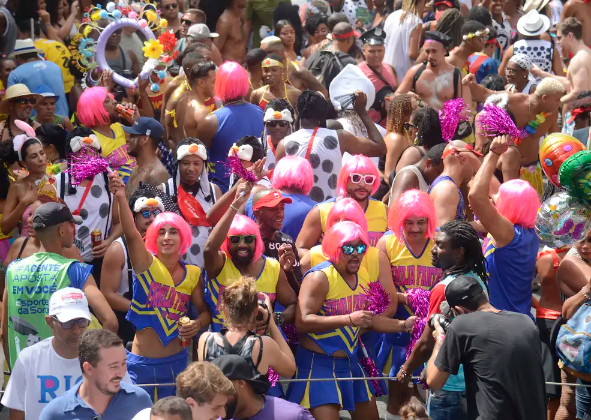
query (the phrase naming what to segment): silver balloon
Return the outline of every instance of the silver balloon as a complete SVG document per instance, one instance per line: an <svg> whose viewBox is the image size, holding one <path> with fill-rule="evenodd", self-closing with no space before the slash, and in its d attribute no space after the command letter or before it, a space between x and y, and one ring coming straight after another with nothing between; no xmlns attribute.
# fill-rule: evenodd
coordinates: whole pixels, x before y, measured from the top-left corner
<svg viewBox="0 0 591 420"><path fill-rule="evenodd" d="M535 230L542 244L552 248L556 248L570 245L584 238L586 232L591 225L591 208L568 196L566 192L558 192L543 202L535 220Z"/></svg>

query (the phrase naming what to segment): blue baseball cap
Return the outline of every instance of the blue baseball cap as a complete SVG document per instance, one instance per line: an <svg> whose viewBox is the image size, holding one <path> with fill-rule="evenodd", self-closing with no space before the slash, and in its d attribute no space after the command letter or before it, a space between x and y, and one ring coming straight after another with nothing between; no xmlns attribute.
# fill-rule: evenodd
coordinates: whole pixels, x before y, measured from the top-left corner
<svg viewBox="0 0 591 420"><path fill-rule="evenodd" d="M134 135L146 135L152 138L157 139L162 139L163 134L164 130L163 126L156 120L152 118L148 117L139 117L134 123L131 127L122 126L123 130L128 133Z"/></svg>

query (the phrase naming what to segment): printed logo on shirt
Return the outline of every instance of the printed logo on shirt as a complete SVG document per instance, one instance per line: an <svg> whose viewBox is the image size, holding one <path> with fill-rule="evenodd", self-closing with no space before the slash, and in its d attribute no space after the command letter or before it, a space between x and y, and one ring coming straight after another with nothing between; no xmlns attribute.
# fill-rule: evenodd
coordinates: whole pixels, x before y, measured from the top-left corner
<svg viewBox="0 0 591 420"><path fill-rule="evenodd" d="M163 310L167 309L168 310L166 315L168 319L176 321L187 312L187 305L190 301L190 296L179 292L173 287L156 282L151 282L146 305L149 307L156 308Z"/></svg>
<svg viewBox="0 0 591 420"><path fill-rule="evenodd" d="M66 375L62 377L61 382L58 377L51 375L38 375L37 377L39 381L40 396L38 403L44 404L48 403L70 389L76 384L82 380L82 376L78 377L74 382L72 375ZM63 391L58 393L61 387L63 387Z"/></svg>
<svg viewBox="0 0 591 420"><path fill-rule="evenodd" d="M430 289L438 283L442 276L442 269L430 266L419 266L411 265L409 266L398 266L392 267L392 273L395 286L402 290L411 289L416 287L420 287Z"/></svg>
<svg viewBox="0 0 591 420"><path fill-rule="evenodd" d="M367 299L366 294L361 294L357 295L353 295L337 299L327 300L324 305L323 309L325 316L344 315L350 314L356 311L363 310L365 306Z"/></svg>

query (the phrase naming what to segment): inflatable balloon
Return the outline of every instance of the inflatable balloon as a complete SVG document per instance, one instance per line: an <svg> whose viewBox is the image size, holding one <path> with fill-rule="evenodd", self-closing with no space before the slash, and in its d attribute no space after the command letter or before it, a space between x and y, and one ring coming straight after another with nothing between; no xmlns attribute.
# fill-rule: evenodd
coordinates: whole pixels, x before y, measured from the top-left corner
<svg viewBox="0 0 591 420"><path fill-rule="evenodd" d="M562 165L560 169L559 176L560 183L565 187L571 196L576 198L587 204L591 204L591 151L583 150L568 158Z"/></svg>
<svg viewBox="0 0 591 420"><path fill-rule="evenodd" d="M583 144L573 137L562 133L554 133L547 136L543 141L539 150L539 157L541 166L549 181L557 187L561 187L561 182L559 182L559 171L564 162L576 153L586 149Z"/></svg>
<svg viewBox="0 0 591 420"><path fill-rule="evenodd" d="M560 192L550 197L542 203L541 207L537 215L535 223L535 229L541 244L554 248L571 245L575 242L584 238L586 232L591 225L591 208L583 204L579 201L571 197L565 192Z"/></svg>

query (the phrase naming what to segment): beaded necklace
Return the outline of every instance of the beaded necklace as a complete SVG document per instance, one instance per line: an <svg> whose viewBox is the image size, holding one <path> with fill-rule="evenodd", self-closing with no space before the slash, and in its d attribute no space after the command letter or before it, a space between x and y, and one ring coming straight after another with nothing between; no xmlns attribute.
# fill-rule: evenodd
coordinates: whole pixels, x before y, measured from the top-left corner
<svg viewBox="0 0 591 420"><path fill-rule="evenodd" d="M542 112L535 116L535 119L530 120L527 124L524 130L529 136L535 134L540 124L543 124L548 116L552 113ZM531 115L531 98L528 98L528 115Z"/></svg>

